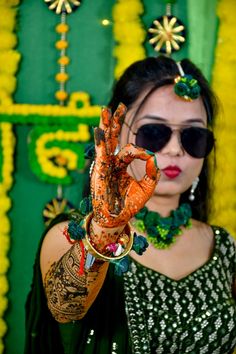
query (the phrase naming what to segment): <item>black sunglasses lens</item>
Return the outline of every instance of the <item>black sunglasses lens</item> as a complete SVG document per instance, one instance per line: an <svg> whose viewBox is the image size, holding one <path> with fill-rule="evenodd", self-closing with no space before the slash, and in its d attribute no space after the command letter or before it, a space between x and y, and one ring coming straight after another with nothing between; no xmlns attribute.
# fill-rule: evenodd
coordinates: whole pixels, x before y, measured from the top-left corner
<svg viewBox="0 0 236 354"><path fill-rule="evenodd" d="M148 124L141 126L138 130L136 136L136 145L152 152L156 152L160 150L166 145L170 138L172 133L171 129L167 126L163 124Z"/></svg>
<svg viewBox="0 0 236 354"><path fill-rule="evenodd" d="M189 128L184 129L181 133L181 142L183 147L187 153L193 157L198 158L203 158L207 156L211 151L214 145L214 138L213 133L209 130L204 128L196 127L191 127Z"/></svg>

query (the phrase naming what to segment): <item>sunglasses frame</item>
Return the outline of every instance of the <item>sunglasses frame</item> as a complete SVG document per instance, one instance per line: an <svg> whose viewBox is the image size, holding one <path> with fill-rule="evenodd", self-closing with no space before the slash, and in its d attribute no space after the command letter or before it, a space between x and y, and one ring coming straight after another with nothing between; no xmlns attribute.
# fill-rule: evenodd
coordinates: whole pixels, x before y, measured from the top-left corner
<svg viewBox="0 0 236 354"><path fill-rule="evenodd" d="M124 123L131 129L132 134L136 136L136 142L138 133L143 127L148 126L161 126L169 129L171 133L168 140L165 143L165 144L156 151L154 151L150 150L153 152L157 152L162 150L169 142L173 133L177 131L179 135L179 142L183 148L191 157L198 158L203 158L207 157L214 147L215 140L213 132L208 128L190 125L188 124L177 124L155 123L148 123L141 126L137 129L137 132L133 132L131 128L128 124ZM195 129L199 131L206 131L208 135L206 140L208 140L205 153L199 155L195 153L193 153L193 150L189 149L187 145L187 150L186 148L186 144L183 140L183 136L182 134L189 129ZM141 144L135 143L138 145L136 146L144 147ZM176 129L172 129L172 127L179 127Z"/></svg>

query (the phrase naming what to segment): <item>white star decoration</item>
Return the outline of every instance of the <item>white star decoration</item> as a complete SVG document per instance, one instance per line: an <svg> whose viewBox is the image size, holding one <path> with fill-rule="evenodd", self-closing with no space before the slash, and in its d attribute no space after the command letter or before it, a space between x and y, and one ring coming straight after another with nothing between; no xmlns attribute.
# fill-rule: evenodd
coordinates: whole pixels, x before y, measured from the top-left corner
<svg viewBox="0 0 236 354"><path fill-rule="evenodd" d="M47 3L52 3L49 5L49 9L52 10L53 10L57 13L55 14L59 14L63 11L67 11L65 12L70 13L73 11L73 7L71 6L78 6L80 5L80 1L76 0L43 0Z"/></svg>
<svg viewBox="0 0 236 354"><path fill-rule="evenodd" d="M156 19L153 23L153 27L149 28L149 33L153 34L152 38L148 42L153 45L155 51L164 51L168 54L172 54L172 49L176 50L176 51L180 49L180 43L184 43L185 39L182 34L184 27L183 25L178 23L176 17L167 18L169 16L163 16L163 20L161 23L160 19Z"/></svg>

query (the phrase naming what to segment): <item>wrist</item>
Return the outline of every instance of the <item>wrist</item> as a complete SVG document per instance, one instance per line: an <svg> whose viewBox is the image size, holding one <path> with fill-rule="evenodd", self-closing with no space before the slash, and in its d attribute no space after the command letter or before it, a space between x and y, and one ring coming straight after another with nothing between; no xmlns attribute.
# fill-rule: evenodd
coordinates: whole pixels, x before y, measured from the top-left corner
<svg viewBox="0 0 236 354"><path fill-rule="evenodd" d="M116 242L110 242L111 238L105 241L103 240L99 243L95 243L93 240L101 239L94 234L94 230L91 226L92 222L93 214L89 214L85 220L85 227L86 235L83 240L86 251L87 250L88 254L92 255L95 259L99 259L104 261L108 261L108 262L121 260L123 258L131 251L133 245L134 239L134 235L131 231L131 228L129 223L122 227L123 231L118 235L115 234L118 232L115 227L111 230L114 232L114 237L116 237ZM106 235L110 235L107 228L105 229ZM103 235L104 228L102 228L102 232L101 237L105 235Z"/></svg>
<svg viewBox="0 0 236 354"><path fill-rule="evenodd" d="M119 237L122 233L125 227L125 225L123 225L116 227L111 228L107 228L100 226L92 217L89 227L90 240L96 249L100 252L104 252L107 245L109 244L116 243Z"/></svg>

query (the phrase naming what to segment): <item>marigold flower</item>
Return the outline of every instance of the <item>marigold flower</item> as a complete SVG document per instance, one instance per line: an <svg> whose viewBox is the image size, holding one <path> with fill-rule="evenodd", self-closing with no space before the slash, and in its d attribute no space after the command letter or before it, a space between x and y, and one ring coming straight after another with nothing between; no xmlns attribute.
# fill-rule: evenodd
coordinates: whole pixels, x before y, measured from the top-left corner
<svg viewBox="0 0 236 354"><path fill-rule="evenodd" d="M66 49L68 46L68 42L65 40L61 40L57 41L55 45L58 50Z"/></svg>

